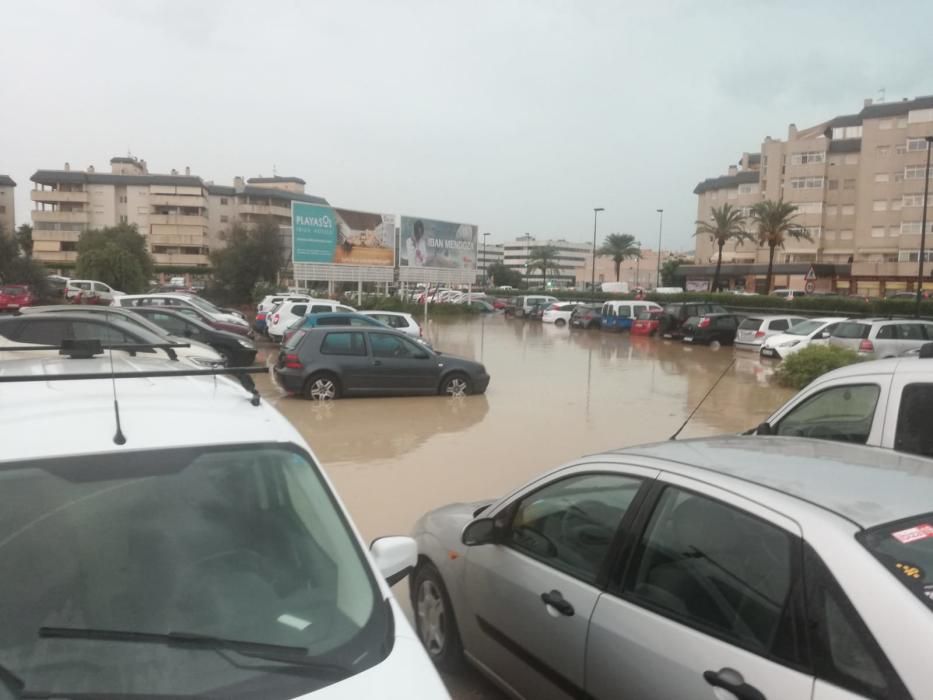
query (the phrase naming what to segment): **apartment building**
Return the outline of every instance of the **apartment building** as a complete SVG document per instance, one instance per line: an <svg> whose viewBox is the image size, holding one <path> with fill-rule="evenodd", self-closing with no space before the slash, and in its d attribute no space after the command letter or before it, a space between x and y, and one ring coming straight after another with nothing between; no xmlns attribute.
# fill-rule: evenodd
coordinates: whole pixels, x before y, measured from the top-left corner
<svg viewBox="0 0 933 700"><path fill-rule="evenodd" d="M484 245L480 240L479 249L477 254L476 277L477 283L482 283L488 276L486 271L489 267L503 262L504 253L504 249L503 245L499 244L494 245L490 244Z"/></svg>
<svg viewBox="0 0 933 700"><path fill-rule="evenodd" d="M157 267L208 267L210 251L223 246L234 224L252 225L266 217L272 217L279 225L287 250L291 248L290 200L326 203L324 199L304 194L304 181L298 178L236 178L233 187L218 186L190 173L189 167L182 175L174 169L168 174L149 173L146 161L131 157L111 158L109 173L98 173L92 165L83 171L72 169L67 162L63 170L38 170L31 179L35 186L32 191L34 256L50 265L71 266L76 261L78 236L85 230L114 226L121 223L135 224L145 237Z"/></svg>
<svg viewBox="0 0 933 700"><path fill-rule="evenodd" d="M0 231L8 235L12 234L15 228L15 208L14 204L16 183L8 175L0 175Z"/></svg>
<svg viewBox="0 0 933 700"><path fill-rule="evenodd" d="M629 258L621 262L618 281L629 283L630 288L639 287L645 289L653 289L660 286L658 282L659 256L656 250L648 248L641 248L641 258ZM617 282L615 263L611 257L605 256L596 256L595 281L597 287L604 282ZM588 287L590 280L593 275L592 256L588 254L587 259L583 266L577 269L576 274L578 285ZM671 259L688 260L693 258L693 251L680 251L662 250L660 257L660 266Z"/></svg>
<svg viewBox="0 0 933 700"><path fill-rule="evenodd" d="M592 250L592 244L569 242L563 239L536 239L533 235L527 234L503 245L503 265L521 272L527 282L534 284L542 279L542 271L538 268L530 268L529 264L533 257L532 253L535 248L545 246L553 246L557 251L555 258L554 269L547 273L548 284L557 287L574 287L578 283L577 270L587 262Z"/></svg>
<svg viewBox="0 0 933 700"><path fill-rule="evenodd" d="M815 288L871 296L914 288L919 250L927 138L933 135L933 95L889 103L874 103L867 99L859 112L838 116L804 130L790 124L786 140L765 138L758 153L746 153L726 175L705 180L696 186L698 220L710 219L712 208L728 202L747 213L757 201L783 199L798 206L795 222L809 234L811 241L788 239L784 248L777 251L775 285L803 289L811 281ZM724 248L723 275L728 286L763 286L768 250L749 242ZM715 247L708 237L696 237L696 265L683 268L695 281L694 289L710 277L716 258ZM933 212L928 211L928 234L933 226ZM923 284L933 290L933 280Z"/></svg>

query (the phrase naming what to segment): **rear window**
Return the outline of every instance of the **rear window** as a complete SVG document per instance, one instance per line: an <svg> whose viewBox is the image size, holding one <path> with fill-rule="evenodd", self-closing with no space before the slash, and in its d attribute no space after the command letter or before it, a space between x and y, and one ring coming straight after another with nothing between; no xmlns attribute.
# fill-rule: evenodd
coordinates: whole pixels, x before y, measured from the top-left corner
<svg viewBox="0 0 933 700"><path fill-rule="evenodd" d="M863 339L867 338L870 330L870 326L866 324L851 322L843 322L837 326L832 335L837 338L848 339Z"/></svg>
<svg viewBox="0 0 933 700"><path fill-rule="evenodd" d="M636 320L643 321L647 321L659 317L660 311L656 309L645 311L640 311L637 315Z"/></svg>
<svg viewBox="0 0 933 700"><path fill-rule="evenodd" d="M858 534L857 538L888 571L926 605L928 609L933 610L933 512L877 527Z"/></svg>
<svg viewBox="0 0 933 700"><path fill-rule="evenodd" d="M298 330L291 335L284 345L285 350L292 350L296 349L307 334L307 332L303 330Z"/></svg>
<svg viewBox="0 0 933 700"><path fill-rule="evenodd" d="M298 304L293 306L290 310L292 314L300 316L305 314L307 310L307 304Z"/></svg>
<svg viewBox="0 0 933 700"><path fill-rule="evenodd" d="M758 330L762 323L762 319L758 318L745 318L739 326L739 330Z"/></svg>

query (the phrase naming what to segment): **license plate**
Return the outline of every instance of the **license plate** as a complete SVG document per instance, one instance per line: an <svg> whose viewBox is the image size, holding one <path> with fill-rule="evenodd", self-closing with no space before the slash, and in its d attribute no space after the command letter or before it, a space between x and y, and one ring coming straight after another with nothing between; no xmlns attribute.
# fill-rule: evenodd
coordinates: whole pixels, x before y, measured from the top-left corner
<svg viewBox="0 0 933 700"><path fill-rule="evenodd" d="M691 336L686 336L684 337L683 338L683 342L692 343L693 341L693 337Z"/></svg>
<svg viewBox="0 0 933 700"><path fill-rule="evenodd" d="M664 333L663 336L663 338L668 339L672 339L672 334L670 333Z"/></svg>
<svg viewBox="0 0 933 700"><path fill-rule="evenodd" d="M764 356L772 357L776 355L776 351L770 348L763 348L760 353Z"/></svg>

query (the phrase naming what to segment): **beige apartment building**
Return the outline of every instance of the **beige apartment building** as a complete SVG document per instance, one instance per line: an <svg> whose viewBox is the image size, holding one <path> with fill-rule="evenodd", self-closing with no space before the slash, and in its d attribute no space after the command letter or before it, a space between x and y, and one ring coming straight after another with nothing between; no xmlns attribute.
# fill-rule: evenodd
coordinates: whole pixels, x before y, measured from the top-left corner
<svg viewBox="0 0 933 700"><path fill-rule="evenodd" d="M15 208L14 204L16 183L8 175L0 175L0 230L7 235L13 234L15 227Z"/></svg>
<svg viewBox="0 0 933 700"><path fill-rule="evenodd" d="M145 237L157 268L208 268L210 250L222 247L233 225L238 222L248 226L270 216L278 223L289 250L291 246L290 201L295 200L326 203L324 199L304 194L304 181L298 178L236 178L233 187L218 186L190 173L189 167L182 175L174 169L168 174L149 173L146 161L131 157L115 157L110 160L110 173L98 173L92 165L83 171L71 169L67 162L63 170L39 170L31 178L36 187L31 191L34 256L49 265L72 266L77 258L76 246L80 232L124 223L135 224Z"/></svg>
<svg viewBox="0 0 933 700"><path fill-rule="evenodd" d="M799 207L795 221L810 234L811 241L789 239L775 256L775 287L808 288L877 297L896 290L914 290L918 265L927 138L933 135L933 95L899 102L875 103L867 99L860 112L836 117L803 130L791 124L785 141L765 137L759 153L746 153L725 175L702 181L693 192L698 196L697 219L710 219L712 208L728 203L748 213L756 201L785 199ZM763 287L769 249L748 242L725 247L723 254L723 283L731 287ZM689 286L697 290L710 282L717 252L709 237L696 237L696 265L683 267ZM928 209L928 234L933 228L933 211ZM933 277L923 285L933 289Z"/></svg>

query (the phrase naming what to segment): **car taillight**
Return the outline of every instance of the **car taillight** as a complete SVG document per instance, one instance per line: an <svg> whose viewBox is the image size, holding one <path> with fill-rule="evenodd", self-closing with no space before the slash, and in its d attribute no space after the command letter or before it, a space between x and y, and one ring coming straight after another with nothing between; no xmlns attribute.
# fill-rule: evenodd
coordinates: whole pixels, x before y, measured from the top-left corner
<svg viewBox="0 0 933 700"><path fill-rule="evenodd" d="M859 347L859 351L866 352L874 352L874 347L872 341L865 339L860 342Z"/></svg>
<svg viewBox="0 0 933 700"><path fill-rule="evenodd" d="M302 369L303 365L300 360L297 354L293 354L289 353L291 354L286 354L285 358L284 367L292 369Z"/></svg>
<svg viewBox="0 0 933 700"><path fill-rule="evenodd" d="M761 338L765 336L766 335L764 331L760 330L757 330L755 334L755 338Z"/></svg>
<svg viewBox="0 0 933 700"><path fill-rule="evenodd" d="M709 327L711 323L711 319L707 318L702 318L699 322L697 327L700 328L704 328Z"/></svg>
<svg viewBox="0 0 933 700"><path fill-rule="evenodd" d="M279 314L275 314L272 318L272 325L274 325L278 324L280 319L280 315Z"/></svg>

